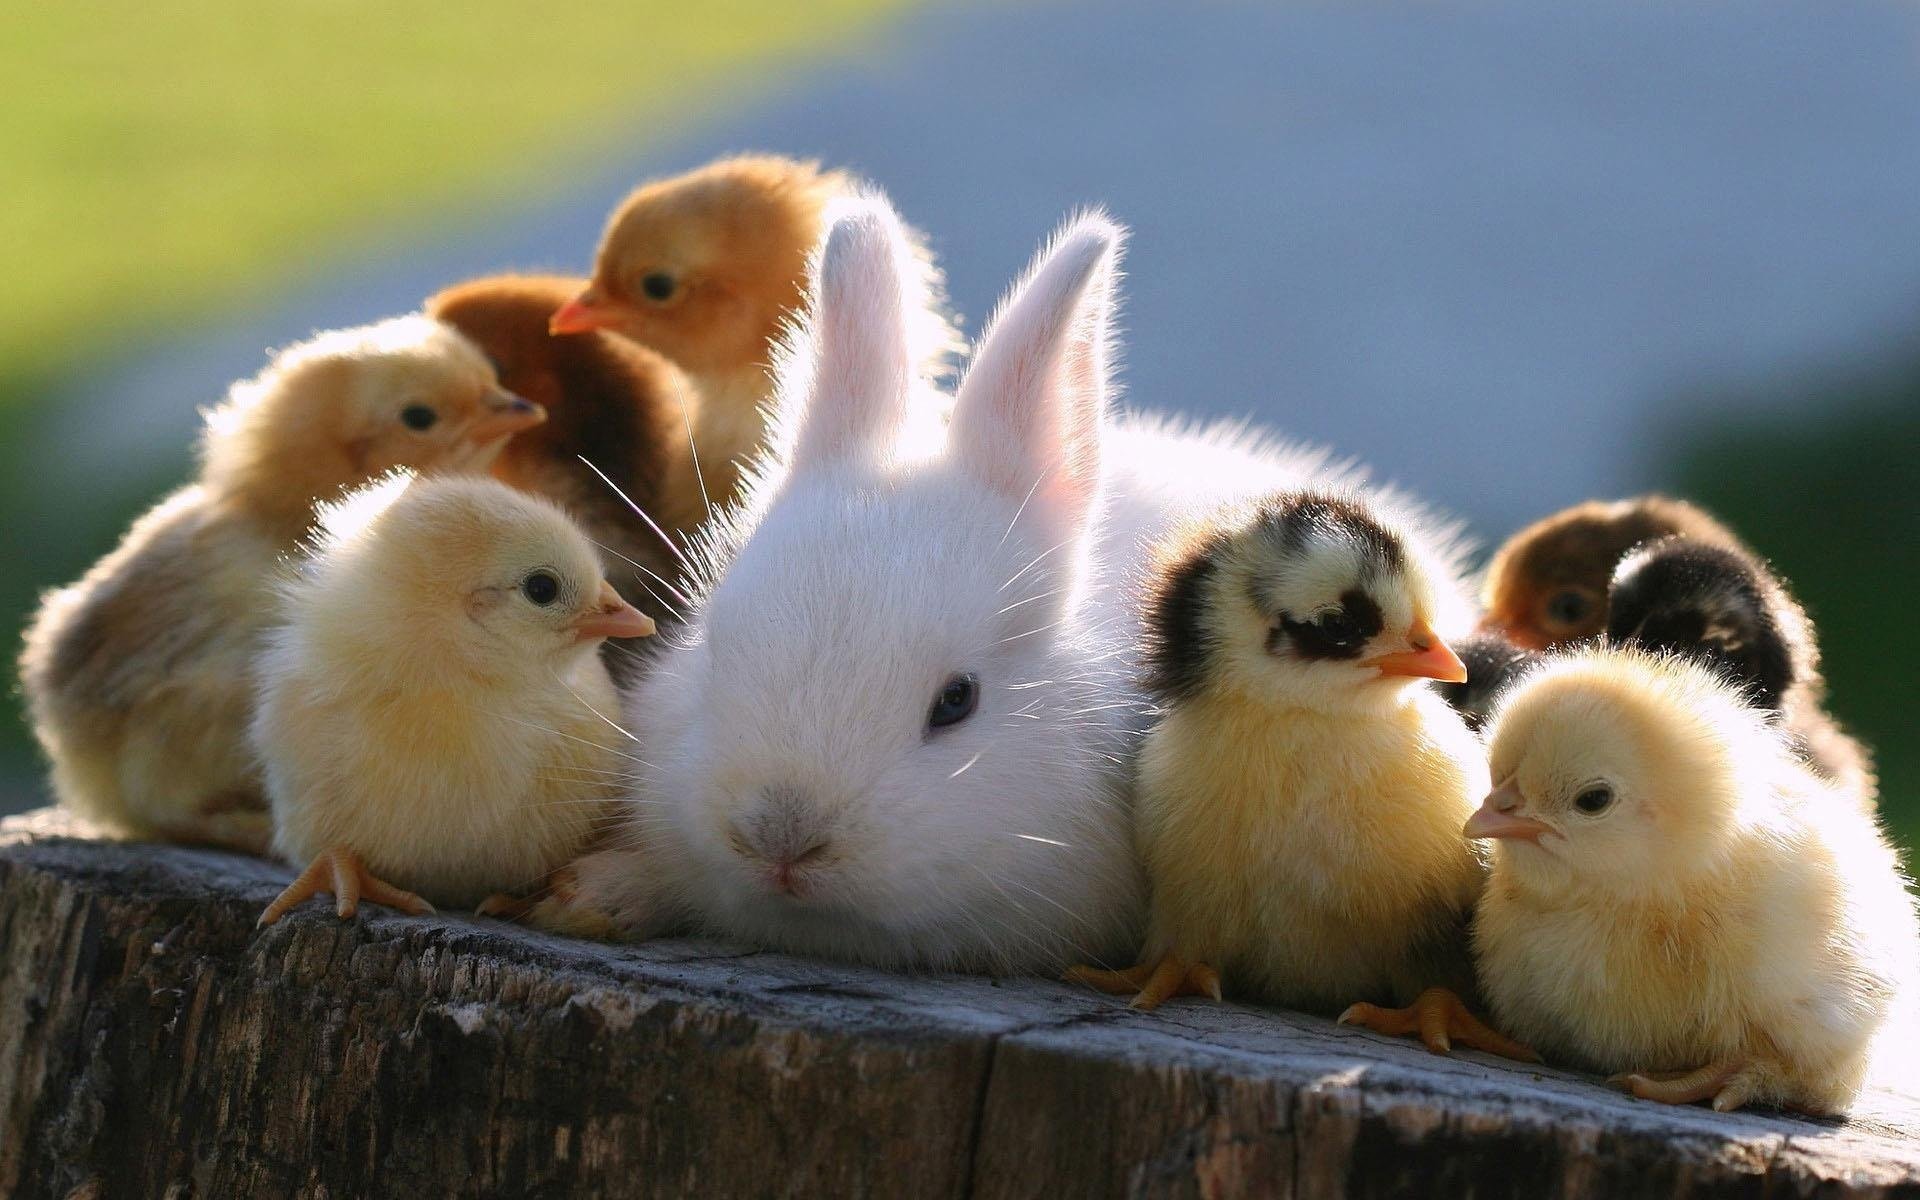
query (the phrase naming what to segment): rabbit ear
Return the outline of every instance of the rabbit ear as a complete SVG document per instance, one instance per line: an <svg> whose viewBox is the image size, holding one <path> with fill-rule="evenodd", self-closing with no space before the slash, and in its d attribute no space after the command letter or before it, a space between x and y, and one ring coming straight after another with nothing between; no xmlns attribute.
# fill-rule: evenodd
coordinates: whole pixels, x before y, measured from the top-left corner
<svg viewBox="0 0 1920 1200"><path fill-rule="evenodd" d="M1109 390L1110 340L1123 230L1097 212L1074 220L1059 233L990 323L957 395L951 437L957 459L999 491L1031 503L1054 507L1073 532L1082 526L1097 492L1100 475L1100 439Z"/></svg>
<svg viewBox="0 0 1920 1200"><path fill-rule="evenodd" d="M864 195L842 202L836 211L814 266L810 313L800 340L806 407L798 419L792 462L796 469L875 454L893 442L905 418L911 372L910 313L924 287L913 247L891 206L879 195Z"/></svg>

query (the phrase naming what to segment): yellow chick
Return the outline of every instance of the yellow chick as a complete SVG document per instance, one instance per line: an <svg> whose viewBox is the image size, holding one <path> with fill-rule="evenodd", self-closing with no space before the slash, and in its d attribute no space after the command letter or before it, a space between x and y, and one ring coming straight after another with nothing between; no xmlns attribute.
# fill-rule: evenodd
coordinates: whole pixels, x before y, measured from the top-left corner
<svg viewBox="0 0 1920 1200"><path fill-rule="evenodd" d="M1143 747L1138 773L1137 836L1152 888L1148 942L1140 966L1122 972L1078 968L1071 976L1115 992L1137 991L1136 1006L1152 1007L1173 994L1230 992L1291 1007L1332 1013L1360 998L1417 1003L1405 1017L1364 1006L1347 1017L1389 1032L1427 1029L1429 1046L1445 1050L1450 1039L1522 1057L1526 1052L1472 1020L1459 996L1471 990L1465 923L1483 878L1483 865L1458 832L1487 783L1483 750L1459 716L1421 679L1462 681L1466 672L1438 630L1463 631L1472 616L1450 552L1412 519L1389 526L1378 508L1350 495L1304 491L1281 494L1180 539L1164 554L1147 611L1149 686L1166 710Z"/></svg>
<svg viewBox="0 0 1920 1200"><path fill-rule="evenodd" d="M317 892L332 891L341 917L353 915L360 896L412 912L430 911L430 902L469 908L492 894L538 883L584 848L618 795L631 758L618 745L617 694L597 651L604 639L647 636L654 622L618 597L586 537L556 506L491 480L455 478L411 482L403 475L359 492L328 513L308 563L286 593L285 625L272 631L258 664L259 704L252 728L273 810L275 852L307 869L262 913L263 926Z"/></svg>
<svg viewBox="0 0 1920 1200"><path fill-rule="evenodd" d="M541 409L501 390L485 357L453 329L424 317L412 316L323 334L278 352L258 376L234 385L224 403L207 414L199 481L171 495L137 521L116 548L75 584L46 594L26 636L19 669L35 732L50 762L60 802L107 831L262 851L270 829L257 770L245 740L251 704L247 670L269 619L278 564L311 526L315 503L395 466L482 470L510 436L545 419Z"/></svg>
<svg viewBox="0 0 1920 1200"><path fill-rule="evenodd" d="M1499 783L1464 828L1469 837L1495 839L1491 876L1473 927L1481 983L1499 1023L1558 1061L1618 1076L1635 1095L1672 1104L1708 1100L1720 1111L1760 1102L1824 1113L1844 1113L1863 1084L1876 1037L1896 1009L1911 1012L1920 945L1914 905L1895 855L1869 813L1834 799L1773 724L1711 670L1686 660L1625 649L1593 649L1552 661L1530 673L1502 703L1489 726L1492 773Z"/></svg>
<svg viewBox="0 0 1920 1200"><path fill-rule="evenodd" d="M608 329L656 351L686 372L700 397L695 424L697 455L715 505L732 496L740 480L740 465L764 447L772 383L768 368L786 323L804 302L809 262L839 202L857 195L860 182L844 171L823 170L820 164L769 155L727 157L679 176L643 184L626 197L608 219L588 286L552 314L550 328L556 335ZM933 304L914 314L915 355L935 375L958 348L958 335ZM926 294L938 301L941 276L915 234L915 246Z"/></svg>

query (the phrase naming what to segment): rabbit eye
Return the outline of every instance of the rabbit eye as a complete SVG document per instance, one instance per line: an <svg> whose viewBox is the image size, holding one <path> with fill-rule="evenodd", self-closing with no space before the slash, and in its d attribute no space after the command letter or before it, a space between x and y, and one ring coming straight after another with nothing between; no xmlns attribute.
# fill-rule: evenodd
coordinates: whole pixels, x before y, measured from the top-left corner
<svg viewBox="0 0 1920 1200"><path fill-rule="evenodd" d="M950 678L936 696L930 709L927 722L930 730L960 723L977 709L979 687L976 677L970 674L960 674Z"/></svg>
<svg viewBox="0 0 1920 1200"><path fill-rule="evenodd" d="M400 420L408 428L415 431L424 431L432 427L438 420L438 413L430 406L417 404L405 407L400 414Z"/></svg>
<svg viewBox="0 0 1920 1200"><path fill-rule="evenodd" d="M663 302L673 297L678 283L672 274L664 272L651 272L641 279L641 290L646 297L657 302Z"/></svg>
<svg viewBox="0 0 1920 1200"><path fill-rule="evenodd" d="M551 606L558 597L560 588L554 575L546 571L535 571L527 576L521 583L521 593L532 603L541 607Z"/></svg>
<svg viewBox="0 0 1920 1200"><path fill-rule="evenodd" d="M1614 795L1611 789L1603 784L1585 789L1575 798L1574 805L1579 811L1588 815L1597 815L1607 810L1614 802Z"/></svg>

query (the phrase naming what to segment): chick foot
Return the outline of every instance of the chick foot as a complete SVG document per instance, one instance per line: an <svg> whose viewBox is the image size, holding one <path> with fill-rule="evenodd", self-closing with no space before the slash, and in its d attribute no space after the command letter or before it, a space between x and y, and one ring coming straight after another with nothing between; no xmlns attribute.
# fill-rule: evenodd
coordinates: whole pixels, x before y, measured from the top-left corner
<svg viewBox="0 0 1920 1200"><path fill-rule="evenodd" d="M534 896L523 899L495 895L482 905L484 915L502 915L497 912L489 912L487 906L501 900L502 909L512 914L501 919L514 920L545 931L585 939L607 941L625 940L625 930L614 916L587 898L575 868L570 864L551 873L543 890Z"/></svg>
<svg viewBox="0 0 1920 1200"><path fill-rule="evenodd" d="M1737 1059L1707 1065L1691 1072L1630 1072L1610 1077L1609 1083L1623 1088L1637 1097L1668 1104L1682 1105L1710 1099L1712 1108L1721 1112L1733 1111L1751 1101L1760 1092L1761 1074Z"/></svg>
<svg viewBox="0 0 1920 1200"><path fill-rule="evenodd" d="M1449 1053L1455 1040L1465 1046L1519 1061L1540 1062L1540 1057L1532 1049L1493 1030L1473 1015L1458 995L1446 988L1435 987L1424 990L1409 1007L1392 1009L1356 1002L1341 1014L1337 1023L1357 1026L1390 1036L1417 1034L1428 1050L1440 1054Z"/></svg>
<svg viewBox="0 0 1920 1200"><path fill-rule="evenodd" d="M351 851L336 848L322 853L264 910L257 927L272 925L296 905L320 893L329 891L336 897L335 910L341 919L353 916L363 895L366 899L415 915L426 915L435 911L432 905L420 896L393 886L370 873L357 855Z"/></svg>
<svg viewBox="0 0 1920 1200"><path fill-rule="evenodd" d="M1129 1005L1143 1011L1151 1011L1168 999L1180 996L1203 996L1219 1002L1222 998L1220 979L1217 971L1202 963L1189 963L1168 955L1155 963L1143 963L1124 970L1109 970L1083 966L1071 967L1062 978L1069 982L1079 982L1111 994L1136 993Z"/></svg>

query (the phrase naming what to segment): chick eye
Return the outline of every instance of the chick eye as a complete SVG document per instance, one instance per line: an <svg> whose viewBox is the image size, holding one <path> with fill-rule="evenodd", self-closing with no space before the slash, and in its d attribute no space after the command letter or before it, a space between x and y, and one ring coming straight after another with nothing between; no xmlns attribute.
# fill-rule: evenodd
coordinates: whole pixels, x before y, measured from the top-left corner
<svg viewBox="0 0 1920 1200"><path fill-rule="evenodd" d="M560 590L558 581L553 574L545 571L537 571L530 574L522 581L520 589L525 598L534 604L543 607L551 605L557 599Z"/></svg>
<svg viewBox="0 0 1920 1200"><path fill-rule="evenodd" d="M640 284L642 293L651 300L663 302L671 298L676 290L677 282L672 274L664 272L652 272L643 277Z"/></svg>
<svg viewBox="0 0 1920 1200"><path fill-rule="evenodd" d="M1614 795L1610 788L1605 786L1594 786L1583 791L1574 799L1574 805L1580 812L1590 815L1597 815L1610 807L1614 800Z"/></svg>
<svg viewBox="0 0 1920 1200"><path fill-rule="evenodd" d="M936 696L930 709L927 722L930 729L946 727L962 722L975 711L978 701L978 681L972 674L960 674L950 678Z"/></svg>
<svg viewBox="0 0 1920 1200"><path fill-rule="evenodd" d="M1326 640L1333 645L1343 647L1356 645L1365 640L1365 634L1356 620L1343 609L1322 615L1316 622Z"/></svg>
<svg viewBox="0 0 1920 1200"><path fill-rule="evenodd" d="M400 412L400 419L404 425L415 431L424 431L432 427L438 420L438 413L432 408L425 405L409 405Z"/></svg>
<svg viewBox="0 0 1920 1200"><path fill-rule="evenodd" d="M1593 598L1584 591L1569 589L1554 594L1549 600L1545 609L1548 620L1557 625L1564 627L1578 626L1588 620L1593 613L1594 605Z"/></svg>

